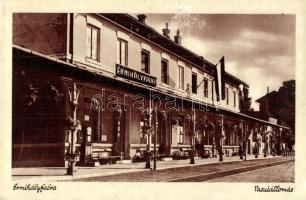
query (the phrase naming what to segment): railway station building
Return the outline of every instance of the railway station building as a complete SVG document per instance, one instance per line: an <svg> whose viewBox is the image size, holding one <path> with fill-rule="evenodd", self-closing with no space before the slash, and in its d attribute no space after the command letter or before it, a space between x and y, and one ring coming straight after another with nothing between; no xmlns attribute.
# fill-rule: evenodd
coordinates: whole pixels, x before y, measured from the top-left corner
<svg viewBox="0 0 306 200"><path fill-rule="evenodd" d="M12 163L13 167L47 166L65 166L65 156L70 149L71 137L75 138L75 151L77 155L77 164L84 165L96 159L119 156L126 160L133 160L142 152L148 150L148 143L152 145L156 143L159 154L166 158L172 158L194 149L196 156L204 158L217 156L221 151L224 156L238 156L241 151L249 156L275 154L281 145L281 135L290 129L273 121L263 120L240 112L243 90L249 90L249 85L245 82L225 71L222 74L222 86L216 81L217 67L203 57L182 46L180 32L175 30L176 34L173 40L169 34L170 28L166 26L162 34L146 24L146 15L140 15L136 18L128 14L84 13L65 13L33 14L21 13L13 15L13 102ZM68 121L77 118L75 135L72 134ZM155 124L148 133L148 123ZM219 95L221 88L223 95Z"/></svg>

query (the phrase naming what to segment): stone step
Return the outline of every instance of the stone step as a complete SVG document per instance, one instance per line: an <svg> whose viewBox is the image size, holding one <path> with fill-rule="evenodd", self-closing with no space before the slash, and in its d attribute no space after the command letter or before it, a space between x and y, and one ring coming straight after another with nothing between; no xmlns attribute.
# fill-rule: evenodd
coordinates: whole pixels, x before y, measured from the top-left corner
<svg viewBox="0 0 306 200"><path fill-rule="evenodd" d="M130 159L126 160L122 160L116 161L116 164L131 164L132 162L132 160Z"/></svg>
<svg viewBox="0 0 306 200"><path fill-rule="evenodd" d="M95 167L100 166L100 162L98 161L89 161L91 162L86 162L86 166L88 166Z"/></svg>
<svg viewBox="0 0 306 200"><path fill-rule="evenodd" d="M171 157L164 157L163 159L162 157L162 161L168 162L166 161L172 161L174 159Z"/></svg>

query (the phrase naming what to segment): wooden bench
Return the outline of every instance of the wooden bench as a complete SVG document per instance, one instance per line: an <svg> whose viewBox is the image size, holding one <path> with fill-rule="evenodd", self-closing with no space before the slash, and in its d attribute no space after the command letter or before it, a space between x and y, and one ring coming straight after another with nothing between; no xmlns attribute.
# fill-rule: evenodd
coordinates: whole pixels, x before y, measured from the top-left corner
<svg viewBox="0 0 306 200"><path fill-rule="evenodd" d="M188 159L190 156L190 150L185 150L181 151L174 151L172 155L173 159L178 159L176 160L184 159Z"/></svg>
<svg viewBox="0 0 306 200"><path fill-rule="evenodd" d="M117 161L119 161L123 160L123 156L121 155L119 156L108 156L108 164L116 164Z"/></svg>
<svg viewBox="0 0 306 200"><path fill-rule="evenodd" d="M100 164L117 164L115 163L119 160L123 160L123 155L113 156L108 155L101 153L96 153L92 154L90 159L94 162L100 162Z"/></svg>

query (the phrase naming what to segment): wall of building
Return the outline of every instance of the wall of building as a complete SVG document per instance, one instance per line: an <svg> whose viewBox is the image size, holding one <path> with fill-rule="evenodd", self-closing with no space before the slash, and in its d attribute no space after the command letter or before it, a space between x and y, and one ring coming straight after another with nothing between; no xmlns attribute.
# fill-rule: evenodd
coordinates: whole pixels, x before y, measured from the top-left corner
<svg viewBox="0 0 306 200"><path fill-rule="evenodd" d="M73 36L72 51L72 59L76 64L91 68L95 70L101 71L112 76L115 74L115 68L117 55L117 38L120 38L128 42L128 67L140 71L141 67L141 48L150 52L150 74L157 78L157 87L161 88L167 91L175 92L180 96L188 96L186 90L189 83L191 91L191 80L192 72L196 73L198 86L197 94L190 95L191 97L204 103L214 104L239 113L239 107L238 86L229 85L230 104L228 105L224 102L216 102L216 94L214 94L214 101L212 101L211 81L213 80L213 77L197 67L162 49L156 45L142 39L136 35L125 30L106 20L95 15L77 14L70 15L66 14L14 14L14 35L24 32L51 22L56 21L57 26L47 26L41 30L36 31L24 37L19 37L14 40L14 44L21 45L33 50L47 54L65 54L70 55L68 51L69 45L69 37ZM97 27L100 31L99 52L98 61L86 58L86 25L88 24ZM169 61L169 85L161 83L161 60L163 57ZM178 89L178 65L184 67L184 90ZM209 78L208 87L209 91L208 98L204 98L203 77ZM232 88L237 91L237 106L233 108L232 97ZM69 34L70 24L66 22L73 16L73 35ZM60 19L59 23L55 20Z"/></svg>
<svg viewBox="0 0 306 200"><path fill-rule="evenodd" d="M235 112L239 112L240 110L240 102L239 91L238 87L235 87L235 86L231 84L226 82L225 85L225 99L223 100L222 101L221 96L220 94L220 99L219 103L216 99L216 91L214 91L214 99L215 104L222 108L224 108ZM234 96L233 91L235 91L236 99L236 106L234 106ZM226 91L226 87L228 90L228 98L226 92ZM228 104L227 101L227 97L228 99Z"/></svg>
<svg viewBox="0 0 306 200"><path fill-rule="evenodd" d="M77 48L74 52L74 57L76 62L79 62L88 66L95 67L101 70L104 70L112 74L114 74L117 53L116 48L116 42L118 37L128 42L128 67L138 71L141 69L141 49L144 49L150 52L150 75L157 77L157 87L170 91L175 91L178 95L187 96L186 90L189 83L191 91L191 80L192 72L196 73L198 86L197 94L193 94L192 98L202 101L204 103L213 103L216 102L216 94L214 94L214 102L212 100L211 82L214 78L212 76L192 65L182 60L175 55L165 51L159 47L140 38L134 34L114 25L107 20L94 17L93 15L89 16L90 15L77 14L75 17L75 30L74 47ZM100 59L98 63L85 58L86 34L86 24L92 24L100 28ZM217 103L221 106L234 111L239 112L238 97L238 86L228 85L226 86L230 88L229 93L231 102L228 106L225 102ZM166 59L169 63L169 85L161 83L161 59ZM184 67L184 90L178 90L178 65ZM209 90L208 98L204 98L204 90L203 81L204 77L208 78L208 92ZM233 108L232 97L232 88L237 91L237 106Z"/></svg>
<svg viewBox="0 0 306 200"><path fill-rule="evenodd" d="M130 122L132 123L131 126L131 133L132 133L130 137L130 144L140 144L140 124L141 116L140 112L133 112L131 113L132 115L132 119L134 119Z"/></svg>
<svg viewBox="0 0 306 200"><path fill-rule="evenodd" d="M68 50L67 47L67 14L51 13L14 13L13 16L13 43L20 46L48 55L66 55Z"/></svg>
<svg viewBox="0 0 306 200"><path fill-rule="evenodd" d="M12 97L13 101L12 136L12 166L16 167L55 166L64 166L64 161L65 124L65 97L64 86L59 80L59 76L50 69L50 65L43 62L30 61L23 58L13 58L13 90Z"/></svg>

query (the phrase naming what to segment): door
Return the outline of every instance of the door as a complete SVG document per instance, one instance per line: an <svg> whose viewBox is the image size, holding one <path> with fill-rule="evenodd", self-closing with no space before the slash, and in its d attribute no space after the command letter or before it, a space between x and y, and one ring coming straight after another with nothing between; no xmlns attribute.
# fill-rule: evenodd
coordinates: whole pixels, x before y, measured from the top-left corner
<svg viewBox="0 0 306 200"><path fill-rule="evenodd" d="M125 153L125 113L122 109L117 110L119 111L113 111L113 119L114 127L113 132L113 155L121 155L121 153Z"/></svg>

